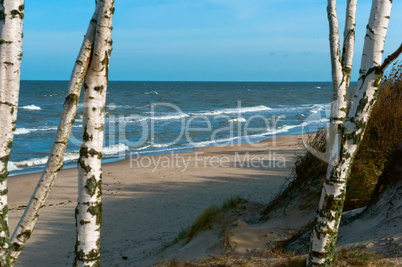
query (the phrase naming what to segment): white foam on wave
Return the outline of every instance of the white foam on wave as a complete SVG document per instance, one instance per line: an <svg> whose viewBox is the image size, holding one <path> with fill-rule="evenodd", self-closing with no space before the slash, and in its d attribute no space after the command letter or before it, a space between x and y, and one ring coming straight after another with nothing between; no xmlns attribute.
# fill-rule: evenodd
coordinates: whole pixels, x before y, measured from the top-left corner
<svg viewBox="0 0 402 267"><path fill-rule="evenodd" d="M37 106L33 105L27 105L29 106L20 107L21 109L34 110L41 110L41 108Z"/></svg>
<svg viewBox="0 0 402 267"><path fill-rule="evenodd" d="M120 143L108 147L104 147L103 150L102 154L107 155L112 155L127 151L129 148L128 146L122 143Z"/></svg>
<svg viewBox="0 0 402 267"><path fill-rule="evenodd" d="M8 167L10 171L19 170L26 167L38 166L46 164L48 160L48 159L47 155L46 157L38 158L34 158L17 162L9 162L9 166L12 168ZM129 150L129 147L124 144L120 143L108 147L104 147L103 150L102 154L105 155L115 155L125 151ZM74 161L78 160L79 156L79 150L73 150L75 151L70 151L64 154L64 162Z"/></svg>
<svg viewBox="0 0 402 267"><path fill-rule="evenodd" d="M310 124L323 123L329 122L329 119L325 118L321 118L323 119L319 119L310 121L306 121L296 125L284 125L276 129L270 130L268 130L266 134L273 135L271 134L285 133L289 132L289 130L300 127L304 127L310 125Z"/></svg>
<svg viewBox="0 0 402 267"><path fill-rule="evenodd" d="M157 148L165 148L170 146L172 144L151 144L141 147L135 149L135 151L139 151L148 149Z"/></svg>
<svg viewBox="0 0 402 267"><path fill-rule="evenodd" d="M156 91L149 91L151 92L146 92L143 94L148 95L158 95L158 92Z"/></svg>
<svg viewBox="0 0 402 267"><path fill-rule="evenodd" d="M21 135L28 134L32 132L41 131L48 131L57 130L57 127L47 127L43 128L34 128L30 129L24 128L17 128L15 131L15 135Z"/></svg>
<svg viewBox="0 0 402 267"><path fill-rule="evenodd" d="M128 105L120 105L113 103L111 103L107 105L107 109L110 110L111 110L114 111L112 110L126 109L134 108L134 106Z"/></svg>
<svg viewBox="0 0 402 267"><path fill-rule="evenodd" d="M152 148L162 148L167 147L170 145L168 144L153 144L149 146Z"/></svg>
<svg viewBox="0 0 402 267"><path fill-rule="evenodd" d="M227 109L221 109L209 111L202 111L197 113L193 113L190 115L198 115L211 116L225 114L237 114L253 112L266 111L271 110L273 109L263 105L259 105L261 106L248 107L244 107Z"/></svg>
<svg viewBox="0 0 402 267"><path fill-rule="evenodd" d="M189 115L184 113L177 113L179 114L174 114L162 116L152 116L148 119L155 120L172 120L181 119L187 117L189 117Z"/></svg>
<svg viewBox="0 0 402 267"><path fill-rule="evenodd" d="M241 118L236 118L229 120L229 122L238 123L244 123L248 121L244 118L240 117Z"/></svg>
<svg viewBox="0 0 402 267"><path fill-rule="evenodd" d="M311 113L315 114L323 110L327 110L331 108L331 104L330 103L328 104L314 104L309 107L313 110L310 110Z"/></svg>
<svg viewBox="0 0 402 267"><path fill-rule="evenodd" d="M302 124L296 125L286 125L276 128L277 129L268 130L266 134L272 135L280 133L285 133L289 132L289 130L299 127L304 126L303 123Z"/></svg>
<svg viewBox="0 0 402 267"><path fill-rule="evenodd" d="M238 136L234 136L236 137L218 139L214 140L206 141L194 142L190 144L192 145L188 147L201 147L213 145L221 145L230 144L237 140L242 138Z"/></svg>
<svg viewBox="0 0 402 267"><path fill-rule="evenodd" d="M282 106L274 108L271 108L271 112L277 114L281 112L288 113L294 112L295 113L299 113L303 112L307 109L309 109L310 105L309 106L303 105L302 106L294 107Z"/></svg>
<svg viewBox="0 0 402 267"><path fill-rule="evenodd" d="M121 123L140 122L150 120L155 120L153 121L159 120L163 120L161 121L168 120L178 120L187 117L191 116L185 113L174 113L176 114L172 114L160 116L143 116L135 114L131 116L123 117L119 118L118 122L119 121ZM113 120L109 120L112 122L113 122ZM117 122L116 119L115 122Z"/></svg>
<svg viewBox="0 0 402 267"><path fill-rule="evenodd" d="M38 166L46 164L48 160L48 156L40 158L34 158L17 162L14 162L14 165L19 168L30 167L34 166ZM78 160L79 155L79 151L77 149L76 151L66 152L64 156L64 162L76 160Z"/></svg>
<svg viewBox="0 0 402 267"><path fill-rule="evenodd" d="M15 131L15 135L27 134L31 132L32 128L31 130L23 128L17 128Z"/></svg>
<svg viewBox="0 0 402 267"><path fill-rule="evenodd" d="M14 166L18 167L19 168L29 167L34 166L46 164L48 157L43 157L41 158L34 158L17 162L13 162Z"/></svg>
<svg viewBox="0 0 402 267"><path fill-rule="evenodd" d="M9 172L12 171L16 171L22 169L18 167L12 162L10 160L7 165L7 169Z"/></svg>

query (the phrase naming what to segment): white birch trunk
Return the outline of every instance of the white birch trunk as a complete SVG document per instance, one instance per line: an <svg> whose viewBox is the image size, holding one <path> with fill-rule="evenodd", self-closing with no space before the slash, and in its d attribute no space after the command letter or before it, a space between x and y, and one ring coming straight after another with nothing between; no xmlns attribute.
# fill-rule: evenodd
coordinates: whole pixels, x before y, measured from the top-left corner
<svg viewBox="0 0 402 267"><path fill-rule="evenodd" d="M23 22L24 12L24 0L1 0L0 3L0 95L0 188L0 266L8 266L10 261L10 246L8 222L7 179L8 174L7 167L13 140L17 117L18 100L20 85L20 71L22 55Z"/></svg>
<svg viewBox="0 0 402 267"><path fill-rule="evenodd" d="M352 67L354 51L355 37L356 12L357 8L357 0L347 0L347 6L345 22L344 35L344 42L342 54L342 64L343 74L346 86L346 92L348 91L349 87Z"/></svg>
<svg viewBox="0 0 402 267"><path fill-rule="evenodd" d="M336 7L336 0L328 0L327 13L328 14L329 28L330 35L329 36L332 72L333 94L333 101L331 107L331 112L329 136L327 151L329 154L329 161L332 166L339 158L341 133L340 135L340 127L346 119L347 105L347 94L349 87L352 67L354 47L354 39L356 11L357 0L348 0L345 23L343 52L340 51L339 31Z"/></svg>
<svg viewBox="0 0 402 267"><path fill-rule="evenodd" d="M329 134L327 145L328 161L329 163L326 176L328 177L339 160L341 149L342 126L346 119L347 105L347 96L350 83L350 77L352 68L354 47L355 25L356 16L357 0L348 0L346 13L343 50L341 54L339 47L339 32L336 5L336 0L328 0L328 5L327 9L330 35L329 39L330 45L333 89L333 101L331 106L331 110Z"/></svg>
<svg viewBox="0 0 402 267"><path fill-rule="evenodd" d="M91 61L85 79L84 86L85 90L83 124L83 142L80 151L80 157L78 163L78 201L76 211L76 217L77 237L75 251L75 266L100 266L100 233L102 218L102 205L101 200L102 188L101 184L102 180L102 174L101 165L104 130L104 123L106 104L106 94L108 79L108 74L109 60L112 49L112 41L111 37L112 27L112 20L114 9L114 0L105 0L97 2L101 5L95 39L95 43Z"/></svg>
<svg viewBox="0 0 402 267"><path fill-rule="evenodd" d="M373 107L376 101L376 97L378 92L382 74L377 72L380 68L384 44L392 5L392 2L388 0L373 0L363 51L359 83L358 89L346 122L344 124L342 138L342 152L338 163L332 170L328 170L327 175L324 181L323 189L318 209L313 228L311 244L307 265L310 266L330 266L333 261L333 257L338 233L338 229L346 193L346 184L351 168L353 160L363 137L366 126Z"/></svg>
<svg viewBox="0 0 402 267"><path fill-rule="evenodd" d="M14 264L26 242L30 237L42 209L44 205L56 178L57 178L59 171L63 168L64 154L75 118L80 94L84 77L86 73L92 52L94 43L96 26L96 20L98 17L97 7L87 31L74 67L70 81L66 99L63 105L63 109L56 136L46 167L28 205L15 230L11 238L11 263Z"/></svg>
<svg viewBox="0 0 402 267"><path fill-rule="evenodd" d="M331 105L329 136L327 144L327 153L329 153L329 168L334 166L339 157L340 131L340 126L344 121L346 117L346 108L347 104L345 95L347 94L346 84L344 81L342 64L341 63L341 56L339 36L339 30L336 6L336 0L328 0L327 7L327 14L329 25L329 38L331 61L332 76L333 98Z"/></svg>

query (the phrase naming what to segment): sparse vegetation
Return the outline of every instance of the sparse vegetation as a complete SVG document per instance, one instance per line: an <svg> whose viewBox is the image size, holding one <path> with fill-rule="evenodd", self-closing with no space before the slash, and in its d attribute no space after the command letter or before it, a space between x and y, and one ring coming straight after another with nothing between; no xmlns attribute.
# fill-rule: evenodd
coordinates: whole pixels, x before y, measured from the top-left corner
<svg viewBox="0 0 402 267"><path fill-rule="evenodd" d="M350 210L364 206L371 198L379 177L382 172L389 153L397 144L402 143L402 124L400 121L402 117L402 65L395 65L388 76L383 79L382 88L378 96L378 102L374 108L366 130L365 135L353 164L350 178L348 182L344 211ZM289 185L268 207L264 214L280 202L294 195L295 192L302 192L310 197L319 196L320 192L321 184L326 172L327 164L313 155L308 150L304 155L300 156L296 162L295 171L295 178ZM319 131L309 140L308 144L320 152L325 152L326 135L324 131Z"/></svg>
<svg viewBox="0 0 402 267"><path fill-rule="evenodd" d="M366 133L352 167L351 175L347 189L347 194L345 204L345 210L348 210L365 205L370 199L378 180L379 176L382 172L389 153L397 144L402 142L402 125L401 121L402 115L402 64L395 64L388 76L384 78L381 91L378 96L378 101L373 111L367 127Z"/></svg>
<svg viewBox="0 0 402 267"><path fill-rule="evenodd" d="M221 221L224 216L229 210L234 209L241 203L245 203L248 201L243 198L239 196L231 196L230 198L226 199L220 207L213 205L208 208L200 215L199 215L191 226L181 231L178 235L172 242L168 243L163 246L163 250L177 243L181 240L184 240L184 244L188 244L192 240L195 235L204 230L210 229L214 223Z"/></svg>
<svg viewBox="0 0 402 267"><path fill-rule="evenodd" d="M304 154L298 155L295 165L295 170L292 176L292 180L287 187L274 198L268 205L262 214L264 220L269 218L272 211L279 209L286 209L286 207L291 206L298 205L300 209L315 209L321 192L320 190L327 166L327 163L318 159L310 152L307 149ZM321 152L325 152L326 146L326 131L318 131L318 132L309 136L307 140L307 145Z"/></svg>
<svg viewBox="0 0 402 267"><path fill-rule="evenodd" d="M364 267L371 266L394 266L389 262L384 260L382 256L375 253L376 252L368 251L362 246L357 246L351 247L341 249L336 252L335 256L334 267L353 266L360 266Z"/></svg>
<svg viewBox="0 0 402 267"><path fill-rule="evenodd" d="M306 255L296 255L293 253L287 253L280 249L266 251L266 252L259 255L254 255L245 257L233 256L225 256L215 257L193 261L181 261L174 258L170 262L157 264L154 266L181 267L193 267L197 266L210 267L215 266L226 267L233 266L247 266L251 267L262 266L303 267L301 266L306 266ZM364 246L353 246L355 247L342 248L335 253L334 267L340 267L359 266L363 267L376 266L394 266L393 264L374 252L366 250Z"/></svg>

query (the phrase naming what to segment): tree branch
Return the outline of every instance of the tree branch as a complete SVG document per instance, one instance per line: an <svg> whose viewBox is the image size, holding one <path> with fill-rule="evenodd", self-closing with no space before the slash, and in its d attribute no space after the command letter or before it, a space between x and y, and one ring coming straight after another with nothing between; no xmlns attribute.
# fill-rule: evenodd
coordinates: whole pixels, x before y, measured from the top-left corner
<svg viewBox="0 0 402 267"><path fill-rule="evenodd" d="M388 66L402 53L402 42L400 46L394 53L393 53L387 57L379 68L378 67L377 73L383 73Z"/></svg>

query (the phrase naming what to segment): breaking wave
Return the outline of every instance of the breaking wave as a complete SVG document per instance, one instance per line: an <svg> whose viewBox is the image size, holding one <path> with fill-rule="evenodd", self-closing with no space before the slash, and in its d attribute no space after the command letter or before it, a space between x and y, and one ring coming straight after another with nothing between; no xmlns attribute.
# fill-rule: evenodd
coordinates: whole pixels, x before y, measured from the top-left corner
<svg viewBox="0 0 402 267"><path fill-rule="evenodd" d="M20 107L21 109L34 110L41 110L41 108L37 106L33 105L30 105L26 106Z"/></svg>

